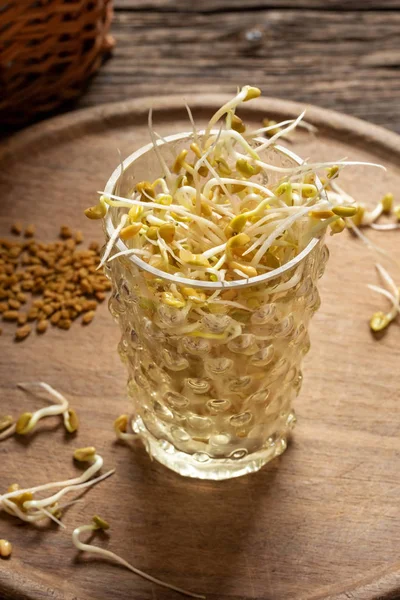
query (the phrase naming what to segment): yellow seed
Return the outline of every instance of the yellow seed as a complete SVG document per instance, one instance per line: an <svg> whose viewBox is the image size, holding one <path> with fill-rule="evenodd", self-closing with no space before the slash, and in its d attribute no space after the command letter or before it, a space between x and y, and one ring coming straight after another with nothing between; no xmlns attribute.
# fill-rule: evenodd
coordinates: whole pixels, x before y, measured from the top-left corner
<svg viewBox="0 0 400 600"><path fill-rule="evenodd" d="M30 492L25 492L20 495L16 497L9 499L12 500L22 511L26 512L27 509L24 506L24 502L28 502L33 500L33 494Z"/></svg>
<svg viewBox="0 0 400 600"><path fill-rule="evenodd" d="M125 433L127 430L128 422L129 418L128 415L124 414L118 417L114 422L114 429L116 433L120 432Z"/></svg>
<svg viewBox="0 0 400 600"><path fill-rule="evenodd" d="M241 233L239 233L229 239L226 246L227 250L229 250L240 247L244 246L248 243L250 242L250 238L247 234Z"/></svg>
<svg viewBox="0 0 400 600"><path fill-rule="evenodd" d="M261 305L261 301L256 297L249 297L247 301L247 307L253 310L259 308Z"/></svg>
<svg viewBox="0 0 400 600"><path fill-rule="evenodd" d="M317 189L315 185L309 184L304 184L301 190L301 193L304 198L311 198L317 195Z"/></svg>
<svg viewBox="0 0 400 600"><path fill-rule="evenodd" d="M26 412L21 415L18 419L16 423L16 433L22 435L26 434L30 431L29 424L32 417L32 413Z"/></svg>
<svg viewBox="0 0 400 600"><path fill-rule="evenodd" d="M105 530L109 529L110 525L105 520L100 517L96 515L91 519L96 527L96 529L100 529Z"/></svg>
<svg viewBox="0 0 400 600"><path fill-rule="evenodd" d="M195 266L210 267L210 264L208 260L200 254L194 254L187 250L181 248L180 253L180 257L182 261L187 263L190 265Z"/></svg>
<svg viewBox="0 0 400 600"><path fill-rule="evenodd" d="M393 194L391 193L387 193L382 199L381 201L382 207L383 212L386 214L390 214L393 206Z"/></svg>
<svg viewBox="0 0 400 600"><path fill-rule="evenodd" d="M143 214L144 210L145 209L141 206L135 205L130 208L128 215L130 222L134 222L139 221Z"/></svg>
<svg viewBox="0 0 400 600"><path fill-rule="evenodd" d="M245 159L238 159L236 162L236 168L242 175L246 177L250 177L256 174L256 169Z"/></svg>
<svg viewBox="0 0 400 600"><path fill-rule="evenodd" d="M122 229L120 233L120 238L125 241L131 239L136 235L138 234L142 227L142 223L134 223L132 224L127 226Z"/></svg>
<svg viewBox="0 0 400 600"><path fill-rule="evenodd" d="M363 218L365 213L365 208L362 204L358 204L356 213L352 219L354 224L359 227L362 223Z"/></svg>
<svg viewBox="0 0 400 600"><path fill-rule="evenodd" d="M338 176L339 170L339 166L337 165L333 165L333 166L326 169L328 179L332 179Z"/></svg>
<svg viewBox="0 0 400 600"><path fill-rule="evenodd" d="M171 215L174 219L174 220L182 222L187 222L185 223L191 222L192 218L191 220L190 216L184 216L182 215L171 211Z"/></svg>
<svg viewBox="0 0 400 600"><path fill-rule="evenodd" d="M358 207L356 206L336 206L332 208L332 212L336 215L342 217L352 217L357 214Z"/></svg>
<svg viewBox="0 0 400 600"><path fill-rule="evenodd" d="M146 233L146 235L149 239L154 240L156 240L158 236L157 233L158 229L156 226L152 226L150 227L149 227Z"/></svg>
<svg viewBox="0 0 400 600"><path fill-rule="evenodd" d="M141 194L141 199L144 201L149 201L149 197L154 198L155 197L155 193L152 184L148 181L142 181L138 183L135 186L136 191Z"/></svg>
<svg viewBox="0 0 400 600"><path fill-rule="evenodd" d="M241 232L245 226L247 221L247 214L241 214L234 217L225 228L224 231L225 235L231 237Z"/></svg>
<svg viewBox="0 0 400 600"><path fill-rule="evenodd" d="M232 116L231 123L231 128L239 133L244 133L246 129L246 127L242 120L236 115L235 114Z"/></svg>
<svg viewBox="0 0 400 600"><path fill-rule="evenodd" d="M14 421L13 417L9 415L4 415L6 416L0 416L0 432L4 431L13 425Z"/></svg>
<svg viewBox="0 0 400 600"><path fill-rule="evenodd" d="M196 303L202 303L206 301L206 295L202 292L200 292L194 288L187 287L183 287L182 289L181 287L182 294L190 300Z"/></svg>
<svg viewBox="0 0 400 600"><path fill-rule="evenodd" d="M175 295L170 292L163 292L161 295L161 301L165 304L172 307L177 308L182 308L187 304L181 295L180 298L175 296Z"/></svg>
<svg viewBox="0 0 400 600"><path fill-rule="evenodd" d="M201 203L201 212L204 216L211 217L212 215L212 210L210 206L203 201Z"/></svg>
<svg viewBox="0 0 400 600"><path fill-rule="evenodd" d="M253 267L249 265L244 265L238 262L234 261L230 261L228 264L229 268L233 269L237 269L244 273L247 277L254 277L258 274L257 270Z"/></svg>
<svg viewBox="0 0 400 600"><path fill-rule="evenodd" d="M210 281L215 282L219 281L218 280L218 279L217 275L213 273L209 273L209 277Z"/></svg>
<svg viewBox="0 0 400 600"><path fill-rule="evenodd" d="M94 459L94 457L96 453L96 448L94 447L83 447L85 448L80 448L75 450L73 455L74 459L78 461L79 462L86 462Z"/></svg>
<svg viewBox="0 0 400 600"><path fill-rule="evenodd" d="M330 236L340 233L346 228L346 224L342 217L337 219L337 220L332 222L330 225Z"/></svg>
<svg viewBox="0 0 400 600"><path fill-rule="evenodd" d="M66 429L69 433L73 433L78 430L79 424L79 420L77 414L74 409L69 409L68 412L68 418L65 424Z"/></svg>
<svg viewBox="0 0 400 600"><path fill-rule="evenodd" d="M182 163L185 162L186 157L188 153L187 149L183 149L177 156L172 167L172 171L178 175L182 167Z"/></svg>
<svg viewBox="0 0 400 600"><path fill-rule="evenodd" d="M156 198L156 202L163 205L168 206L172 204L173 200L172 196L169 194L159 194Z"/></svg>
<svg viewBox="0 0 400 600"><path fill-rule="evenodd" d="M283 130L282 129L281 127L277 127L273 128L268 130L270 131L266 131L265 134L267 137L271 137L276 134ZM264 128L265 127L271 127L275 125L277 125L277 123L275 120L271 120L267 118L265 118L262 123Z"/></svg>
<svg viewBox="0 0 400 600"><path fill-rule="evenodd" d="M217 158L216 161L218 168L219 174L224 175L222 176L227 176L231 175L232 171L227 162L224 158Z"/></svg>
<svg viewBox="0 0 400 600"><path fill-rule="evenodd" d="M374 313L370 320L370 327L373 332L379 332L383 330L389 325L390 321L389 317L381 311L377 311L379 312Z"/></svg>
<svg viewBox="0 0 400 600"><path fill-rule="evenodd" d="M398 221L400 221L400 205L396 206L395 206L393 210L395 216Z"/></svg>
<svg viewBox="0 0 400 600"><path fill-rule="evenodd" d="M334 214L331 210L322 210L320 211L311 211L309 212L309 216L316 219L327 219L335 215Z"/></svg>
<svg viewBox="0 0 400 600"><path fill-rule="evenodd" d="M96 205L88 208L83 212L86 216L86 217L92 220L101 219L106 215L107 210L106 205L102 202L98 202L100 203Z"/></svg>
<svg viewBox="0 0 400 600"><path fill-rule="evenodd" d="M269 267L273 269L281 267L280 266L280 261L275 255L270 252L266 252L268 253L265 253L261 260L262 264Z"/></svg>
<svg viewBox="0 0 400 600"><path fill-rule="evenodd" d="M0 557L3 558L7 558L11 555L12 551L12 545L8 540L4 539L0 539Z"/></svg>
<svg viewBox="0 0 400 600"><path fill-rule="evenodd" d="M245 102L258 97L261 95L261 90L258 88L250 86L245 86L245 87L241 89L247 89L247 94L244 100L244 102Z"/></svg>
<svg viewBox="0 0 400 600"><path fill-rule="evenodd" d="M197 143L194 142L190 144L190 148L194 153L196 156L196 157L200 159L202 157L202 153L200 148Z"/></svg>
<svg viewBox="0 0 400 600"><path fill-rule="evenodd" d="M20 487L18 483L14 483L10 485L7 490L7 493L11 493L12 492L17 491L21 488Z"/></svg>
<svg viewBox="0 0 400 600"><path fill-rule="evenodd" d="M159 235L166 243L170 244L174 239L176 230L175 226L171 223L167 223L162 225L158 228Z"/></svg>

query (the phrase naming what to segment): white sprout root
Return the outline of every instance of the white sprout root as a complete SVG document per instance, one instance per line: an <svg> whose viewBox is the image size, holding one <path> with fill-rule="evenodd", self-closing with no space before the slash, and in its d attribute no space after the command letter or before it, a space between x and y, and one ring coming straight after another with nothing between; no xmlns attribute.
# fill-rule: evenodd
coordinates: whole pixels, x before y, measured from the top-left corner
<svg viewBox="0 0 400 600"><path fill-rule="evenodd" d="M110 559L143 578L153 583L172 590L189 597L201 599L207 598L203 595L191 592L179 587L170 584L156 578L136 568L113 552L90 544L86 544L80 541L80 536L82 533L95 531L99 529L108 529L108 524L98 517L94 517L94 521L93 524L77 527L73 532L72 537L72 541L75 547L80 551L98 555Z"/></svg>
<svg viewBox="0 0 400 600"><path fill-rule="evenodd" d="M10 420L9 426L0 432L0 441L5 439L16 433L20 435L25 435L33 430L41 419L51 416L62 416L64 425L67 431L71 433L75 432L78 428L79 422L75 411L69 408L69 403L67 399L50 385L44 382L27 382L18 384L19 388L36 393L38 389L45 390L57 403L43 408L31 413L26 412L21 414L15 423ZM0 424L2 420L0 417Z"/></svg>
<svg viewBox="0 0 400 600"><path fill-rule="evenodd" d="M103 458L95 452L95 448L77 449L74 454L75 459L81 462L91 462L90 466L78 477L62 481L51 482L27 488L21 488L16 484L11 485L7 492L0 495L0 508L23 521L33 523L40 521L48 517L64 528L60 520L62 512L62 506L57 503L64 495L70 492L75 493L99 483L113 474L115 470L111 470L104 474L93 478L103 466ZM57 492L40 499L35 499L34 495L42 492L59 488ZM68 502L64 507L72 503Z"/></svg>

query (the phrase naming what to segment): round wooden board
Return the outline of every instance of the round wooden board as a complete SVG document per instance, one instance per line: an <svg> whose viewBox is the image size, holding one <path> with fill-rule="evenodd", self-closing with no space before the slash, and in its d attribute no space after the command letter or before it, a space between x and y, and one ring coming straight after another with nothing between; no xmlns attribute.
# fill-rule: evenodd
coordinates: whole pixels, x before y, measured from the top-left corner
<svg viewBox="0 0 400 600"><path fill-rule="evenodd" d="M206 594L209 600L315 600L319 599L388 600L400 594L399 538L400 428L398 365L400 360L399 327L393 324L384 337L375 341L368 330L368 317L386 302L367 290L366 283L376 283L373 256L362 243L345 233L330 240L331 258L321 285L322 305L311 326L312 349L304 364L305 383L296 405L299 421L287 452L256 474L230 481L210 482L183 479L150 460L140 445L131 448L114 442L112 424L115 417L130 409L125 390L125 372L116 353L119 332L103 304L90 328L82 328L77 322L68 333L54 328L41 338L33 334L22 344L13 343L13 328L5 323L0 341L0 413L17 413L40 406L42 402L16 389L17 381L45 380L67 395L81 416L81 427L75 439L65 435L57 419L45 421L29 439L10 439L0 445L0 480L3 489L15 480L24 486L71 476L78 470L71 460L72 449L94 444L105 459L105 469L116 468L116 474L87 493L80 502L65 512L66 531L52 526L23 526L0 512L0 535L14 542L12 559L0 562L0 596L5 599L62 600L174 600L179 595L153 585L113 564L77 553L71 543L71 530L97 513L111 522L110 536L100 536L95 542L116 551L141 569L177 585ZM148 141L147 110L153 105L155 126L161 135L189 129L182 97L164 97L157 99L144 99L77 112L40 124L16 136L0 147L0 235L6 236L13 221L36 222L39 239L55 239L60 223L82 229L87 239L102 239L99 224L84 220L82 209L94 202L96 190L101 189L118 160L117 147L124 157ZM309 107L306 119L319 127L317 137L298 130L290 146L302 156L318 160L347 158L385 163L389 171L365 168L345 169L342 179L348 190L372 205L384 192L400 189L400 137L377 127L336 113ZM299 115L304 106L267 98L246 106L240 115L255 126L266 116L278 119ZM199 126L226 100L225 96L186 97ZM398 232L371 233L371 238L400 257Z"/></svg>

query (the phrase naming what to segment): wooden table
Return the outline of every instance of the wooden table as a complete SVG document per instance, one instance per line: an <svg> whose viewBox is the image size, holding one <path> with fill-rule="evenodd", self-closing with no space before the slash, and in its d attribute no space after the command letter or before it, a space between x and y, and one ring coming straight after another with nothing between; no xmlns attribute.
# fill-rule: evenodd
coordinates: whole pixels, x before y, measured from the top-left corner
<svg viewBox="0 0 400 600"><path fill-rule="evenodd" d="M117 43L113 56L93 79L85 95L76 103L77 108L142 96L199 91L220 91L232 93L236 86L250 83L261 87L265 95L310 103L344 112L400 132L399 72L400 60L400 0L115 0L115 14L112 31Z"/></svg>

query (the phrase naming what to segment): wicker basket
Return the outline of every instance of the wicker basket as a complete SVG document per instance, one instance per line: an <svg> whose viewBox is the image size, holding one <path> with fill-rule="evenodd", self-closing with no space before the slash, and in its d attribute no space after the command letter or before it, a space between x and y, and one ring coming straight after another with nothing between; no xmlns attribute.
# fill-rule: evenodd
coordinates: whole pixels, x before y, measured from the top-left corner
<svg viewBox="0 0 400 600"><path fill-rule="evenodd" d="M49 111L64 102L72 99L80 94L87 80L99 67L105 54L109 52L113 45L113 38L108 34L112 13L112 0L7 0L1 4L0 17L0 122L10 125L28 121L37 113Z"/></svg>

